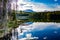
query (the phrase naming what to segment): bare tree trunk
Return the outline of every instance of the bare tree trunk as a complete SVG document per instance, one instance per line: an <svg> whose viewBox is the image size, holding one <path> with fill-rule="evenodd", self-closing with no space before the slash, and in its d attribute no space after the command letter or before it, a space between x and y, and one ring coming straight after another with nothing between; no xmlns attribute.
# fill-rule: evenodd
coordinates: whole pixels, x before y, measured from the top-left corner
<svg viewBox="0 0 60 40"><path fill-rule="evenodd" d="M4 32L5 36L7 32L8 27L7 29L7 18L8 14L7 16L8 12L7 7L6 5L8 0L3 0L3 12L4 16L3 19L3 23L5 30L5 34Z"/></svg>

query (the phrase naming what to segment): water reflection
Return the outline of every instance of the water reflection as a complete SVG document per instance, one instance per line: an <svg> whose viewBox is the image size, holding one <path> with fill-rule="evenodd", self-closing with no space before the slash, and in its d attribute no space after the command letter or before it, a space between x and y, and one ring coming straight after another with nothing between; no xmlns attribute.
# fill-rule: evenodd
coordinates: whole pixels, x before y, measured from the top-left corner
<svg viewBox="0 0 60 40"><path fill-rule="evenodd" d="M17 27L15 33L18 33L18 35L16 34L15 37L13 36L12 37L14 37L13 39L15 40L16 37L16 40L18 39L18 40L27 40L28 39L28 40L31 40L34 39L34 40L60 40L59 36L60 37L60 23L53 23L53 22L50 22L50 23L46 22L45 23L44 22L32 22L30 23L31 22L23 23L22 25L19 25L19 27L18 28ZM26 24L28 24L27 26ZM29 39L28 37L30 37ZM18 37L18 38L17 38ZM36 38L36 39L35 39Z"/></svg>

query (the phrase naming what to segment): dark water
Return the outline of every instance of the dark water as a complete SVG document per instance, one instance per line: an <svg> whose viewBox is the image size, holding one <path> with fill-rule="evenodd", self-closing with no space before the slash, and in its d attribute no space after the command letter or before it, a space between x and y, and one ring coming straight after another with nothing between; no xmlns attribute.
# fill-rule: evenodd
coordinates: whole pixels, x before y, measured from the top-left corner
<svg viewBox="0 0 60 40"><path fill-rule="evenodd" d="M45 29L47 30L39 31L31 32L33 36L39 37L39 39L38 40L44 40L44 39L43 39L43 37L47 37L47 39L45 39L45 40L60 40L60 29L56 30L52 29L49 30ZM59 33L54 33L54 31L57 31Z"/></svg>

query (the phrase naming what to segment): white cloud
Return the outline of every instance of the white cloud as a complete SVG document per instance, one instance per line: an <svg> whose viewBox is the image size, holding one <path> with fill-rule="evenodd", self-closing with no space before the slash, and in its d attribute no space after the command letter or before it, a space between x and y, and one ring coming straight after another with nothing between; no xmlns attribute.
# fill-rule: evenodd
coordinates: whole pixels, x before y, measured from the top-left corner
<svg viewBox="0 0 60 40"><path fill-rule="evenodd" d="M60 24L59 26L60 23L47 23L39 22L41 23L37 22L39 23L33 23L33 27L34 29L43 30L49 26L53 25L56 26L55 29L60 28Z"/></svg>
<svg viewBox="0 0 60 40"><path fill-rule="evenodd" d="M33 24L27 25L23 26L25 25L19 25L18 29L17 27L18 34L19 36L24 34L24 32L28 32L33 30L37 31L35 29L39 30L43 30L49 26L53 27L54 29L56 29L60 28L60 23L56 23L50 22L49 23L47 22L43 23L45 22L34 22ZM21 27L23 29L22 32L23 33L20 33L21 29L20 31ZM26 40L26 38L21 38L23 39L18 39L21 40ZM28 35L26 35L30 37L32 35L30 34ZM55 31L54 31L54 33L58 33ZM53 26L52 25L56 26L55 27L55 28ZM46 39L46 37L43 38ZM12 36L12 38L13 38L13 37Z"/></svg>
<svg viewBox="0 0 60 40"><path fill-rule="evenodd" d="M17 29L20 34L20 32L22 28L22 32L26 32L32 30L31 26L27 25L25 26L21 25L23 26L19 25L19 27Z"/></svg>
<svg viewBox="0 0 60 40"><path fill-rule="evenodd" d="M57 29L60 28L60 23L50 23L46 22L48 23L40 22L34 22L34 23L29 25L23 26L24 25L18 27L19 32L18 30L19 33L20 29L19 27L20 27L24 30L21 32L28 32L36 29L39 30L43 30L49 26L55 25L53 26L56 26L51 28Z"/></svg>
<svg viewBox="0 0 60 40"><path fill-rule="evenodd" d="M60 5L57 4L55 8L55 10L59 10L58 11L60 10Z"/></svg>
<svg viewBox="0 0 60 40"><path fill-rule="evenodd" d="M32 40L30 39L34 40L32 39L38 39L38 37L32 37L32 34L26 34L26 37L24 38L18 39L21 40Z"/></svg>
<svg viewBox="0 0 60 40"><path fill-rule="evenodd" d="M22 0L20 0L17 2L18 8L17 6L17 10L21 10L32 9L34 11L38 12L43 11L47 11L45 10L50 11L60 10L60 5L56 6L55 7L55 8L50 7L47 5L43 3L38 3L28 2L25 0L26 1ZM58 0L53 0L56 1ZM12 8L14 8L13 6ZM24 5L21 5L22 4ZM54 5L54 4L53 3L53 5Z"/></svg>

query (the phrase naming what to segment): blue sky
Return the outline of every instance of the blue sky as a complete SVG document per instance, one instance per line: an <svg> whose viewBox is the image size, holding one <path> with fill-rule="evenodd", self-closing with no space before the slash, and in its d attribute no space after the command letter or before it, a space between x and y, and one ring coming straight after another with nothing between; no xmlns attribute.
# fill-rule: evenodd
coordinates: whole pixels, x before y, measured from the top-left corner
<svg viewBox="0 0 60 40"><path fill-rule="evenodd" d="M49 4L53 4L57 3L60 4L60 0L25 0L29 2L41 3Z"/></svg>
<svg viewBox="0 0 60 40"><path fill-rule="evenodd" d="M46 11L58 11L56 10L60 11L60 1L58 0L18 0L17 5L18 5L17 10L23 10L30 9L37 12L48 10ZM21 5L22 4L24 5Z"/></svg>

